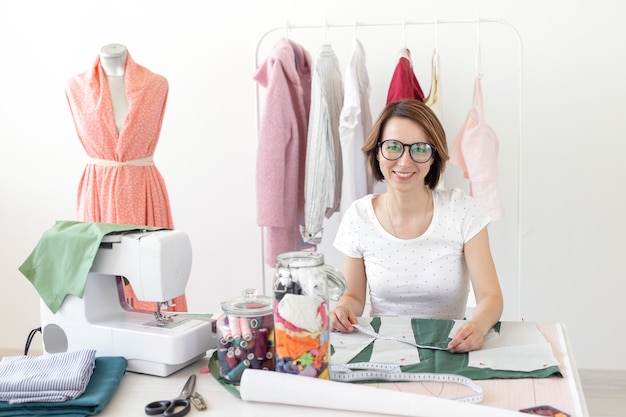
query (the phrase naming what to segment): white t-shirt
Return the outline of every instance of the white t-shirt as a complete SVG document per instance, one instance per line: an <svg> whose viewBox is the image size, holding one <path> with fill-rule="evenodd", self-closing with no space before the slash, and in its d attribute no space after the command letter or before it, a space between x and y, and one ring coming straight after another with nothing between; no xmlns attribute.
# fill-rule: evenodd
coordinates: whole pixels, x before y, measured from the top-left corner
<svg viewBox="0 0 626 417"><path fill-rule="evenodd" d="M373 195L368 195L355 201L346 212L339 227L334 243L335 247L346 255L355 258L363 258L368 282L372 316L407 316L424 318L463 319L469 292L469 278L464 255L464 244L490 223L491 219L472 197L459 189L437 189L433 191L434 211L431 224L423 235L414 239L399 239L386 231L376 217L372 204Z"/></svg>

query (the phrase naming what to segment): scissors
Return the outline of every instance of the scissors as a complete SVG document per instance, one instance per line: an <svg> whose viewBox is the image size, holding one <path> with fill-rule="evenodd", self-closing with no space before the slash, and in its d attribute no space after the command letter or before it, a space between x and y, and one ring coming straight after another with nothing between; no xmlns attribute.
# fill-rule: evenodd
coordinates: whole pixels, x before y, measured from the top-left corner
<svg viewBox="0 0 626 417"><path fill-rule="evenodd" d="M188 379L183 388L179 396L170 400L153 401L145 406L145 413L148 415L156 415L160 414L166 417L181 417L186 415L190 409L190 398L194 392L196 380L196 375L192 374Z"/></svg>

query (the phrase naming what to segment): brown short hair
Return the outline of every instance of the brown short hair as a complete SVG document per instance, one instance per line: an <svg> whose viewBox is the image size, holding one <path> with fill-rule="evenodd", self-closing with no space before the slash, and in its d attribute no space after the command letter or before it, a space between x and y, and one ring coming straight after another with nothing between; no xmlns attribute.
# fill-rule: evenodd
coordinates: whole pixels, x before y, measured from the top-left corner
<svg viewBox="0 0 626 417"><path fill-rule="evenodd" d="M371 130L362 149L365 155L368 164L368 168L376 181L383 181L384 177L381 171L377 155L379 148L379 143L387 121L393 117L399 117L408 119L414 121L420 125L436 149L433 158L433 162L429 171L425 178L426 185L431 189L435 188L445 168L445 164L449 157L445 132L439 120L432 110L420 100L403 100L390 103L382 110Z"/></svg>

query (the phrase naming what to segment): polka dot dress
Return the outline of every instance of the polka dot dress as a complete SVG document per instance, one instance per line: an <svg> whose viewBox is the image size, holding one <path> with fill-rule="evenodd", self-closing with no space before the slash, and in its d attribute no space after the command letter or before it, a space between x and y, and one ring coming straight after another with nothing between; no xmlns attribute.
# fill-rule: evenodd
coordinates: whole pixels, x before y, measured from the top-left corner
<svg viewBox="0 0 626 417"><path fill-rule="evenodd" d="M80 181L77 202L77 216L79 221L152 226L174 228L166 186L163 178L151 159L157 146L168 93L168 83L165 78L135 63L129 54L127 58L124 80L128 103L128 114L118 134L106 76L97 59L91 71L73 77L67 83L66 94L79 139L89 159ZM155 304L137 301L131 288L126 285L127 297L132 299L133 308L155 311ZM174 311L187 311L185 295L174 300Z"/></svg>

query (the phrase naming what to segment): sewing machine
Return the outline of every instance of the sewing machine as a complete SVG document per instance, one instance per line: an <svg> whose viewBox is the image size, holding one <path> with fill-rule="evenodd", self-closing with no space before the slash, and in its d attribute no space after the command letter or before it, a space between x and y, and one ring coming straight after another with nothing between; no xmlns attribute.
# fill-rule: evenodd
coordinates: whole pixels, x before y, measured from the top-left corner
<svg viewBox="0 0 626 417"><path fill-rule="evenodd" d="M184 232L174 230L136 231L126 233L105 235L99 248L86 281L83 299L68 294L55 315L42 301L41 315L44 350L48 353L62 352L89 348L96 349L98 356L122 356L127 359L129 371L160 376L167 376L204 356L207 350L215 346L210 322L188 317L183 314L162 312L161 308L174 298L184 293L190 272L192 255L190 240ZM132 310L124 300L122 276L129 281L138 299L157 302L156 312Z"/></svg>

